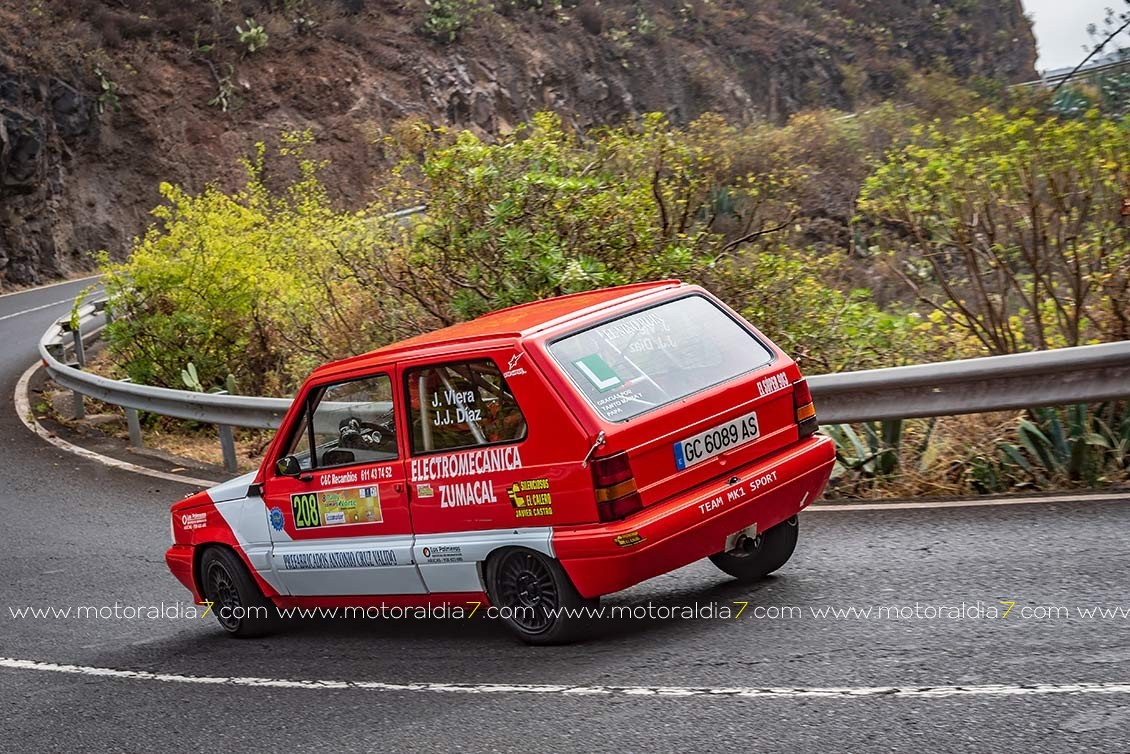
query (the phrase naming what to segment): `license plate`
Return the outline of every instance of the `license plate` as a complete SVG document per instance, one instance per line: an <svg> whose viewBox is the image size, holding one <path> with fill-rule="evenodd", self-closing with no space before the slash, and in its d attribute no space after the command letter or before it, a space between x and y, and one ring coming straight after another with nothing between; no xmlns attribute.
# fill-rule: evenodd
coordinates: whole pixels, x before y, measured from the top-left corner
<svg viewBox="0 0 1130 754"><path fill-rule="evenodd" d="M754 440L760 435L756 411L744 415L673 444L677 470L685 469Z"/></svg>

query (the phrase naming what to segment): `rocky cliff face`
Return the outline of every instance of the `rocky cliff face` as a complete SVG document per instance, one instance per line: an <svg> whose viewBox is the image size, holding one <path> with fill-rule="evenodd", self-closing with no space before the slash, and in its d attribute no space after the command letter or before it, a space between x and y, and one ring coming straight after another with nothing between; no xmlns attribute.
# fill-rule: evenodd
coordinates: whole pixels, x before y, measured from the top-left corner
<svg viewBox="0 0 1130 754"><path fill-rule="evenodd" d="M82 151L96 134L98 122L90 101L66 83L57 79L18 75L0 65L0 272L11 281L33 281L42 275L60 274L60 251L57 240L74 238L73 228L56 227L63 219L54 215L67 198L64 161L78 150Z"/></svg>
<svg viewBox="0 0 1130 754"><path fill-rule="evenodd" d="M662 111L681 122L713 110L736 120L781 120L806 107L850 108L898 95L916 71L943 70L961 79L1027 80L1034 77L1035 43L1018 0L838 0L795 2L784 0L583 0L580 5L539 0L498 0L493 7L471 0L262 0L181 3L174 0L43 0L33 3L0 0L0 286L36 283L90 263L85 253L102 247L118 254L143 229L161 179L199 188L207 181L234 182L241 171L235 159L284 129L312 128L321 155L333 161L328 181L346 201L363 201L372 172L386 166L379 138L406 118L417 117L488 133L511 129L539 109L557 109L580 126L613 122L648 111ZM246 32L251 17L267 36L267 47L250 53L236 26Z"/></svg>

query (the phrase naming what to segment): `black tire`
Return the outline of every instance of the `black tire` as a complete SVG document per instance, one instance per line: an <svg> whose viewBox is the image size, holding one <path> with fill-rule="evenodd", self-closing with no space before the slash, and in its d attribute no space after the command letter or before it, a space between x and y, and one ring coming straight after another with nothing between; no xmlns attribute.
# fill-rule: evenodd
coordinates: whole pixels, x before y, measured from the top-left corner
<svg viewBox="0 0 1130 754"><path fill-rule="evenodd" d="M793 517L775 526L757 537L758 543L753 550L746 552L722 552L710 556L710 561L722 571L744 583L751 583L759 580L782 567L792 557L798 538L798 517Z"/></svg>
<svg viewBox="0 0 1130 754"><path fill-rule="evenodd" d="M500 618L519 639L531 645L551 645L571 642L582 636L591 621L575 612L598 607L600 598L586 599L580 595L558 561L535 551L523 548L509 548L492 555L487 564L487 577L488 593L493 605L500 610Z"/></svg>
<svg viewBox="0 0 1130 754"><path fill-rule="evenodd" d="M252 638L269 633L274 627L274 608L272 603L264 596L245 566L235 553L225 547L210 547L202 555L200 567L201 588L206 600L212 602L211 610L220 626L230 635L237 638Z"/></svg>

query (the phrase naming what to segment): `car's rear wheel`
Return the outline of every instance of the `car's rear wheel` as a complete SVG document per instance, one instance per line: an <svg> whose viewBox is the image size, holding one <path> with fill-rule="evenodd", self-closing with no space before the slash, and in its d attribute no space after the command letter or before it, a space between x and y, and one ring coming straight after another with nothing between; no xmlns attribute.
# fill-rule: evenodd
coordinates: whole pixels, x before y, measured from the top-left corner
<svg viewBox="0 0 1130 754"><path fill-rule="evenodd" d="M212 603L211 610L220 625L229 635L239 638L249 638L263 635L270 632L274 625L272 603L264 596L245 566L235 553L225 547L210 547L202 555L200 568L202 592L207 600Z"/></svg>
<svg viewBox="0 0 1130 754"><path fill-rule="evenodd" d="M782 567L790 558L794 551L798 538L798 518L794 516L764 532L742 546L727 552L721 552L710 556L710 560L722 571L744 583L755 582Z"/></svg>
<svg viewBox="0 0 1130 754"><path fill-rule="evenodd" d="M503 622L523 641L537 645L561 644L576 640L582 635L591 618L585 611L598 607L599 599L586 599L580 595L558 561L533 550L521 548L510 548L493 555L487 562L487 579L489 596Z"/></svg>

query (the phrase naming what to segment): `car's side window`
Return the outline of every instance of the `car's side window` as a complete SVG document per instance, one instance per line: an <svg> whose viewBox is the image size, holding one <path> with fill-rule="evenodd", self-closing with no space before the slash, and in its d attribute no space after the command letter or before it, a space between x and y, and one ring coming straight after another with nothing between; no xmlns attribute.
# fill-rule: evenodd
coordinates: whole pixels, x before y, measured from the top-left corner
<svg viewBox="0 0 1130 754"><path fill-rule="evenodd" d="M310 453L308 411L304 408L301 418L297 424L283 455L293 456L297 458L301 469L305 471L311 469L311 458Z"/></svg>
<svg viewBox="0 0 1130 754"><path fill-rule="evenodd" d="M419 453L446 451L519 441L525 438L527 430L526 421L498 366L492 361L484 359L410 369L405 373L410 416L412 452Z"/></svg>
<svg viewBox="0 0 1130 754"><path fill-rule="evenodd" d="M364 463L376 463L396 460L398 456L391 381L387 375L382 374L326 386L315 393L308 404L313 406L312 416L307 415L302 434L313 438L315 468L323 468ZM292 455L309 448L309 441L296 437L293 441Z"/></svg>

